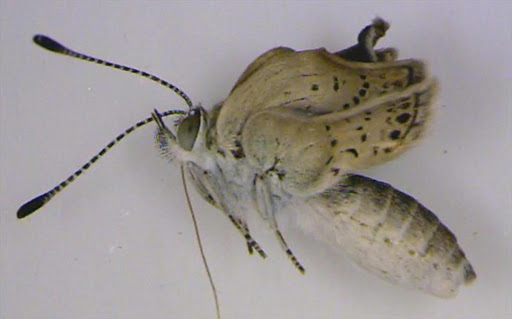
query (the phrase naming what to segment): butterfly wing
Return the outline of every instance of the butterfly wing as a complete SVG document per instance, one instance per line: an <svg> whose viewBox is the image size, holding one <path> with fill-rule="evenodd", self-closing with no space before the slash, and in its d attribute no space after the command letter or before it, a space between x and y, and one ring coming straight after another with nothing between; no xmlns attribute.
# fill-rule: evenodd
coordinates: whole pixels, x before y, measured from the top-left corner
<svg viewBox="0 0 512 319"><path fill-rule="evenodd" d="M389 185L363 176L348 174L336 185L317 195L294 201L298 209L294 209L297 225L306 232L310 233L332 245L336 249L341 249L347 253L362 267L391 282L414 287L440 297L451 297L455 295L460 284L469 283L476 278L475 273L458 244L456 238L447 227L443 225L435 215L416 200Z"/></svg>
<svg viewBox="0 0 512 319"><path fill-rule="evenodd" d="M276 48L264 54L251 64L242 75L225 101L219 116L218 131L220 136L225 136L225 143L239 133L247 119L257 112L285 106L310 112L316 115L337 112L352 114L369 107L376 99L383 100L390 96L426 79L424 64L416 60L406 60L394 62L363 63L350 61L328 52L324 49L297 51L287 48Z"/></svg>
<svg viewBox="0 0 512 319"><path fill-rule="evenodd" d="M393 158L412 146L425 129L431 112L432 101L436 91L435 82L421 82L395 94L386 96L386 99L374 99L357 111L343 110L322 114L310 113L293 104L270 108L255 113L247 120L239 137L238 145L243 148L244 154L252 165L262 172L271 169L279 172L284 188L292 194L309 194L323 190L335 184L342 174L381 163Z"/></svg>
<svg viewBox="0 0 512 319"><path fill-rule="evenodd" d="M385 162L409 148L425 129L437 91L435 81L428 78L424 63L416 60L377 62L354 62L322 49L303 51L297 51L287 48L276 48L262 55L246 69L219 111L216 126L216 142L221 152L227 153L237 158L246 157L260 171L276 168L286 175L285 188L292 193L309 193L327 188L335 183L339 174Z"/></svg>

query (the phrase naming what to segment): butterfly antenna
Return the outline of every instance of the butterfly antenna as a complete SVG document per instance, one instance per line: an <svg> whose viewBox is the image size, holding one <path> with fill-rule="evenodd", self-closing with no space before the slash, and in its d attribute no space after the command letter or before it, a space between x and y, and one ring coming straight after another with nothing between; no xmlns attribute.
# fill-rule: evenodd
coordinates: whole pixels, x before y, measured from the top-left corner
<svg viewBox="0 0 512 319"><path fill-rule="evenodd" d="M60 192L78 177L92 166L96 161L102 157L115 145L136 129L154 121L153 117L148 117L125 130L124 132L120 134L103 148L86 163L71 175L56 186L47 192L38 196L21 206L17 212L17 217L20 219L24 218L33 213L51 200L54 196ZM161 114L162 117L178 114L184 114L185 112L177 110L169 110Z"/></svg>
<svg viewBox="0 0 512 319"><path fill-rule="evenodd" d="M176 86L156 76L140 70L93 57L74 51L66 47L54 40L44 35L36 35L32 38L35 43L43 48L53 52L65 55L87 61L128 72L142 76L160 84L161 85L170 89L180 96L191 109L193 104L190 98L180 89Z"/></svg>
<svg viewBox="0 0 512 319"><path fill-rule="evenodd" d="M181 175L184 188L185 195L191 216L193 223L194 228L197 241L200 252L205 270L207 274L214 298L216 310L217 319L221 319L220 313L220 309L218 300L217 291L206 259L199 232L197 221L194 213L189 195L185 177L184 170L183 166L181 166Z"/></svg>

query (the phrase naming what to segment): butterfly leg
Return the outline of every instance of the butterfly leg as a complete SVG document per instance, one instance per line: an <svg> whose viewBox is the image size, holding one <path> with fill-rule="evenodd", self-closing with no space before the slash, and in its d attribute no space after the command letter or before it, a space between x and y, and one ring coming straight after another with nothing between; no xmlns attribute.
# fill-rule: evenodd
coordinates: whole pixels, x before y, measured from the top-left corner
<svg viewBox="0 0 512 319"><path fill-rule="evenodd" d="M349 60L363 62L371 62L394 61L398 55L396 49L390 48L375 51L374 47L379 39L384 36L389 27L389 23L380 18L377 18L372 21L372 24L365 27L358 35L358 43L346 49L335 53L336 55Z"/></svg>
<svg viewBox="0 0 512 319"><path fill-rule="evenodd" d="M228 213L226 214L231 221L234 225L241 233L244 237L246 241L249 254L253 255L253 250L256 250L258 253L262 258L266 258L266 254L260 246L252 237L250 234L249 229L247 224L244 220L235 218L235 216L231 214Z"/></svg>
<svg viewBox="0 0 512 319"><path fill-rule="evenodd" d="M255 178L256 194L256 200L259 211L262 216L267 222L272 230L274 231L277 238L282 248L285 252L287 256L297 269L300 273L304 274L305 270L301 263L298 260L289 247L284 238L278 227L277 222L275 216L275 212L276 204L272 197L271 187L268 179L262 176L260 176Z"/></svg>
<svg viewBox="0 0 512 319"><path fill-rule="evenodd" d="M208 202L223 212L245 239L247 244L249 254L253 254L254 249L262 258L266 258L266 254L257 242L251 237L248 226L244 219L230 209L231 205L227 205L228 201L225 194L223 194L217 190L224 189L218 183L211 173L202 169L194 163L190 162L186 164L186 170L193 184L200 195Z"/></svg>

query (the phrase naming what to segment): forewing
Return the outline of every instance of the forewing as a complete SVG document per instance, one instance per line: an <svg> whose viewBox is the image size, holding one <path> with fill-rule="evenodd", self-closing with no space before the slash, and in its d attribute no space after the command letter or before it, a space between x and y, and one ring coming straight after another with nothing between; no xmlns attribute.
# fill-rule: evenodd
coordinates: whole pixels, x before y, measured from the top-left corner
<svg viewBox="0 0 512 319"><path fill-rule="evenodd" d="M348 174L342 179L341 183L317 195L302 199L294 200L297 224L301 229L330 244L336 249L341 249L347 253L362 267L389 281L407 286L414 287L440 297L451 297L455 295L459 286L464 283L468 283L475 279L476 275L450 230L442 224L434 214L413 198L395 189L391 185L362 176Z"/></svg>
<svg viewBox="0 0 512 319"><path fill-rule="evenodd" d="M234 141L240 133L246 121L259 112L283 107L305 111L312 115L330 114L334 112L350 116L374 105L377 98L380 102L421 82L426 79L425 66L419 61L413 60L367 63L350 61L328 52L324 49L297 51L287 48L276 48L262 55L247 68L233 88L230 95L226 100L219 115L217 128L221 144L227 148L234 146Z"/></svg>
<svg viewBox="0 0 512 319"><path fill-rule="evenodd" d="M315 114L293 104L263 110L248 119L240 137L240 144L243 148L245 155L254 166L264 171L272 168L279 172L284 188L292 194L309 194L323 190L335 184L342 174L384 162L396 156L412 146L425 129L431 112L432 103L436 92L436 85L434 81L424 81L394 93L385 95L368 101L358 109L337 111L324 114Z"/></svg>
<svg viewBox="0 0 512 319"><path fill-rule="evenodd" d="M332 150L332 167L339 167L346 171L351 171L364 168L383 163L395 157L410 148L421 137L428 127L437 91L437 85L435 81L426 81L410 87L406 90L388 97L384 100L375 99L374 104L368 105L358 113L348 116L339 112L324 115L313 118L310 123L317 126L330 125L329 137L330 141L337 141Z"/></svg>

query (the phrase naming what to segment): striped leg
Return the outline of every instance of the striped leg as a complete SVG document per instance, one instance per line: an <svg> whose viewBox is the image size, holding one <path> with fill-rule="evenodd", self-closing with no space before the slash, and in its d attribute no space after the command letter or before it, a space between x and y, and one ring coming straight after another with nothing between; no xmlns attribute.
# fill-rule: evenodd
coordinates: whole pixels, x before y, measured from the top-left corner
<svg viewBox="0 0 512 319"><path fill-rule="evenodd" d="M256 195L256 200L258 205L259 211L263 218L267 221L271 228L271 229L275 231L275 234L282 248L285 252L287 256L297 269L300 273L305 274L305 269L295 256L292 251L287 244L278 227L277 222L275 218L275 204L272 198L270 190L270 186L267 179L263 176L255 177Z"/></svg>
<svg viewBox="0 0 512 319"><path fill-rule="evenodd" d="M291 250L288 246L284 238L279 230L276 230L276 236L278 239L280 243L282 248L285 252L288 257L294 265L299 271L299 272L303 274L305 273L305 269L304 268L295 256Z"/></svg>
<svg viewBox="0 0 512 319"><path fill-rule="evenodd" d="M252 237L250 234L248 226L245 222L239 219L237 220L232 214L228 213L227 215L230 220L234 225L241 233L244 237L246 241L249 254L253 255L253 250L257 250L256 251L262 258L266 258L267 256L266 254L260 246Z"/></svg>
<svg viewBox="0 0 512 319"><path fill-rule="evenodd" d="M198 193L208 202L219 209L219 210L225 214L235 227L242 235L246 241L249 254L252 254L255 249L262 258L266 258L266 254L259 245L252 237L250 234L248 226L243 218L237 214L227 205L227 201L223 194L217 191L222 188L218 185L218 181L212 176L210 172L205 171L194 163L188 162L185 167L190 178L194 183L193 183Z"/></svg>

